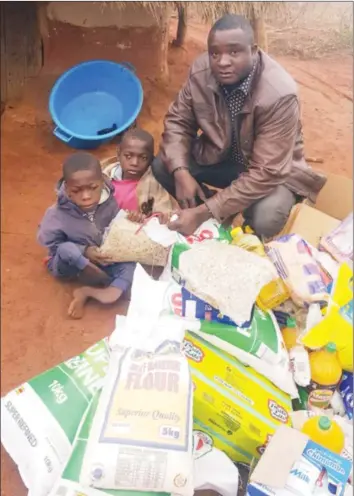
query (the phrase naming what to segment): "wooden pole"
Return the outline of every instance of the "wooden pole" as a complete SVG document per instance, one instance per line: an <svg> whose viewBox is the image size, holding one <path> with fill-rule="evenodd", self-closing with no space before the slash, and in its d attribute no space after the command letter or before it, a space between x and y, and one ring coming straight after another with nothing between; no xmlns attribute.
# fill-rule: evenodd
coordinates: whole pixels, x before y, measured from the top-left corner
<svg viewBox="0 0 354 496"><path fill-rule="evenodd" d="M158 79L162 82L166 83L169 79L168 57L169 37L169 13L163 13L161 21L161 38L160 61L160 73Z"/></svg>
<svg viewBox="0 0 354 496"><path fill-rule="evenodd" d="M187 16L186 7L180 5L177 7L178 15L178 22L177 29L176 38L177 39L173 40L173 45L179 47L183 46L183 45L185 41L187 30L187 25L186 20Z"/></svg>
<svg viewBox="0 0 354 496"><path fill-rule="evenodd" d="M251 24L254 31L255 39L255 43L263 50L267 52L268 50L268 40L266 27L264 18L264 14L256 14L255 10L252 4Z"/></svg>

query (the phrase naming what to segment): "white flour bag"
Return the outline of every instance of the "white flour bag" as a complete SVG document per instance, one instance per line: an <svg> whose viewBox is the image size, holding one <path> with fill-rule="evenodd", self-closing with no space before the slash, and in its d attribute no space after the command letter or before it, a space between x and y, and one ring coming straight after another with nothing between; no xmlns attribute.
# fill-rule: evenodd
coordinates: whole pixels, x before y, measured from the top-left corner
<svg viewBox="0 0 354 496"><path fill-rule="evenodd" d="M160 316L167 284L151 280L142 267L138 265L134 277L131 302L127 318L117 316L117 326L110 358L109 368L92 426L80 476L80 482L83 486L104 489L177 493L183 496L193 496L192 383L188 363L181 351L181 345L188 322L173 315Z"/></svg>
<svg viewBox="0 0 354 496"><path fill-rule="evenodd" d="M1 399L1 441L5 449L17 465L22 479L29 491L29 496L46 496L61 473L70 456L73 442L83 416L91 402L95 393L101 389L107 369L109 353L106 341L102 340L92 346L81 354L66 361L23 384L16 389L10 392Z"/></svg>
<svg viewBox="0 0 354 496"><path fill-rule="evenodd" d="M234 496L237 494L239 478L238 469L225 454L213 447L212 438L200 431L193 431L194 475L194 482L195 490L213 490L222 496ZM92 487L88 488L79 483L79 478L91 428L93 419L97 408L100 393L98 393L93 400L81 425L69 460L61 476L56 482L49 496L127 496L127 492L116 490L97 489ZM150 491L138 492L140 493L129 492L130 496L169 496L169 493L158 493Z"/></svg>
<svg viewBox="0 0 354 496"><path fill-rule="evenodd" d="M82 465L94 416L97 408L100 393L98 393L93 400L84 418L77 435L70 458L61 475L56 481L49 496L127 496L127 492L90 488L85 487L79 482L79 478ZM130 496L156 496L156 493L148 492L135 493L131 491ZM160 496L171 496L161 492Z"/></svg>

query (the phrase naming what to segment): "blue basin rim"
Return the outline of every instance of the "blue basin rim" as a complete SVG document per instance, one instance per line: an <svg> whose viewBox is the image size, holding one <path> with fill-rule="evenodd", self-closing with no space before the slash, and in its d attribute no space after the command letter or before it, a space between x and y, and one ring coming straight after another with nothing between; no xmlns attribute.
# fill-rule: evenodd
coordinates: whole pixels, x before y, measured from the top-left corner
<svg viewBox="0 0 354 496"><path fill-rule="evenodd" d="M75 138L87 141L102 141L102 139L107 140L114 137L132 125L139 114L143 103L143 91L141 83L139 79L135 74L133 66L130 68L128 63L125 62L119 63L108 60L100 59L92 60L75 65L68 70L59 77L52 88L49 99L49 109L51 116L59 131L66 134L71 138ZM73 133L60 122L54 109L54 101L57 90L61 83L71 75L79 67L97 64L97 63L101 63L119 66L124 70L129 72L132 78L136 81L139 91L139 103L136 110L129 120L127 120L124 126L116 129L110 133L103 135L95 135L91 136L76 134Z"/></svg>

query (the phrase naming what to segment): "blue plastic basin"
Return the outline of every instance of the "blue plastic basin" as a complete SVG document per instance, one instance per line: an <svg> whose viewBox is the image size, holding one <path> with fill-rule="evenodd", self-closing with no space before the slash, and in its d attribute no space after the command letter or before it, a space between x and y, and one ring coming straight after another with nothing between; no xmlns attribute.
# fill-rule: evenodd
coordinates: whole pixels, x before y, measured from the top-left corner
<svg viewBox="0 0 354 496"><path fill-rule="evenodd" d="M143 101L143 92L141 84L134 72L134 68L129 64L121 64L104 60L93 60L76 65L62 75L56 82L51 91L49 101L49 110L55 124L54 135L71 147L79 149L93 149L108 141L128 128L136 119L141 109Z"/></svg>

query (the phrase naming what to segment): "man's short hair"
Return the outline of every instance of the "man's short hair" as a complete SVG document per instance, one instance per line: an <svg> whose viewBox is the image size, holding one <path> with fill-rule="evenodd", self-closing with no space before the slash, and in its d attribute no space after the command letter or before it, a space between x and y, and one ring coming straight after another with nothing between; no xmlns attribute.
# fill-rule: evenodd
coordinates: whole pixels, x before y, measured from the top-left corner
<svg viewBox="0 0 354 496"><path fill-rule="evenodd" d="M254 33L251 25L249 21L243 16L229 13L224 15L214 23L209 32L208 38L217 31L225 30L238 29L242 30L247 36L249 40L250 45L254 45Z"/></svg>
<svg viewBox="0 0 354 496"><path fill-rule="evenodd" d="M97 174L97 178L102 176L102 172L99 160L93 155L87 152L78 152L71 155L64 161L63 166L63 175L64 181L69 180L73 174L79 171L87 171L89 170Z"/></svg>
<svg viewBox="0 0 354 496"><path fill-rule="evenodd" d="M151 153L153 156L154 152L154 139L152 135L148 132L140 128L136 127L132 128L125 132L123 136L121 141L121 145L123 144L125 140L129 138L134 139L134 138L145 143L148 149Z"/></svg>

